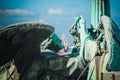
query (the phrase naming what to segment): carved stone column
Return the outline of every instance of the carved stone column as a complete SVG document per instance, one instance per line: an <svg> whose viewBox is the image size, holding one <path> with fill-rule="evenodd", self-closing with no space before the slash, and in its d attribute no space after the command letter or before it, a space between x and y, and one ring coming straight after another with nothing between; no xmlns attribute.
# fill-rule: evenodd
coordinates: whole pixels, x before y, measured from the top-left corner
<svg viewBox="0 0 120 80"><path fill-rule="evenodd" d="M106 15L110 17L110 7L109 0L92 0L92 4L91 15L91 26L92 28L96 28L101 16L104 15Z"/></svg>

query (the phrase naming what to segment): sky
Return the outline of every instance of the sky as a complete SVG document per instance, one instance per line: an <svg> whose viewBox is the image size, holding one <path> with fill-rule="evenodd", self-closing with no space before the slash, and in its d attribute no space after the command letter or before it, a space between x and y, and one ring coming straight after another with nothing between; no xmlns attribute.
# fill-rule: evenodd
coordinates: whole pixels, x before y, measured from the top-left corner
<svg viewBox="0 0 120 80"><path fill-rule="evenodd" d="M72 43L72 37L69 33L69 29L70 29L74 20L74 16L75 17L82 15L86 21L87 27L90 27L91 11L91 1L93 0L0 0L0 28L1 28L5 27L11 24L22 22L37 21L38 21L49 24L55 28L55 32L60 38L62 34L66 34L65 35L67 39L69 44L71 45ZM120 26L120 0L110 0L111 16L114 21L115 21L118 26Z"/></svg>

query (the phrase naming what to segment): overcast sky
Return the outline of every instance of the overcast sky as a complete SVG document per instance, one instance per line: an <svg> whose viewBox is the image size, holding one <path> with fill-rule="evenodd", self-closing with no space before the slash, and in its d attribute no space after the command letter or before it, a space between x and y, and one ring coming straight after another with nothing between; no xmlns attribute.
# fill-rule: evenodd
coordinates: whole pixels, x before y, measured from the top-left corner
<svg viewBox="0 0 120 80"><path fill-rule="evenodd" d="M55 27L55 32L60 38L61 34L65 34L69 42L69 44L72 44L72 37L69 33L69 29L70 29L75 17L82 15L86 21L87 25L87 27L90 27L90 23L91 9L91 0L0 0L0 28L7 26L14 23L32 21L40 21L44 23L47 23ZM112 19L120 26L120 0L110 0L110 4L111 10Z"/></svg>

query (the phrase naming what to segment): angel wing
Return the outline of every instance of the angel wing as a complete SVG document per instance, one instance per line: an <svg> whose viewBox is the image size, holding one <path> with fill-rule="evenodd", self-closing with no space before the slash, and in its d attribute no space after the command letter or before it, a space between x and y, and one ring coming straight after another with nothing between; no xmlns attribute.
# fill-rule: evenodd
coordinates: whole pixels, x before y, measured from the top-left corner
<svg viewBox="0 0 120 80"><path fill-rule="evenodd" d="M27 50L32 51L29 49L33 48L31 49L36 49L38 48L38 50L35 50L39 52L40 51L39 48L39 44L48 37L54 32L54 28L52 26L44 24L42 24L38 22L26 22L24 23L13 24L9 26L7 26L7 27L0 30L0 66L11 60L12 59L16 57L14 56L20 55L17 53L20 53L21 49L28 47ZM36 45L37 47L35 47Z"/></svg>
<svg viewBox="0 0 120 80"><path fill-rule="evenodd" d="M102 16L101 19L102 24L104 28L104 30L105 36L104 36L107 43L108 52L109 58L108 56L109 61L108 62L109 66L112 71L120 71L120 66L119 68L120 64L120 34L119 36L120 32L120 31L118 27L113 20L110 20L112 19L106 16Z"/></svg>

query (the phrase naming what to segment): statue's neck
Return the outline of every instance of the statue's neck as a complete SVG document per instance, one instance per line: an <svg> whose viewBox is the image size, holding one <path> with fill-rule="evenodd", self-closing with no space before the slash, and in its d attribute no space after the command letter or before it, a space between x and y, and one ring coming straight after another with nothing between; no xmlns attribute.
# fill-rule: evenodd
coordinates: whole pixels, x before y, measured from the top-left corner
<svg viewBox="0 0 120 80"><path fill-rule="evenodd" d="M86 36L87 35L86 24L85 23L79 26L81 26L81 34L82 34Z"/></svg>
<svg viewBox="0 0 120 80"><path fill-rule="evenodd" d="M82 28L80 28L80 32L81 36L80 34L81 43L87 35L86 24L85 23L79 26Z"/></svg>

